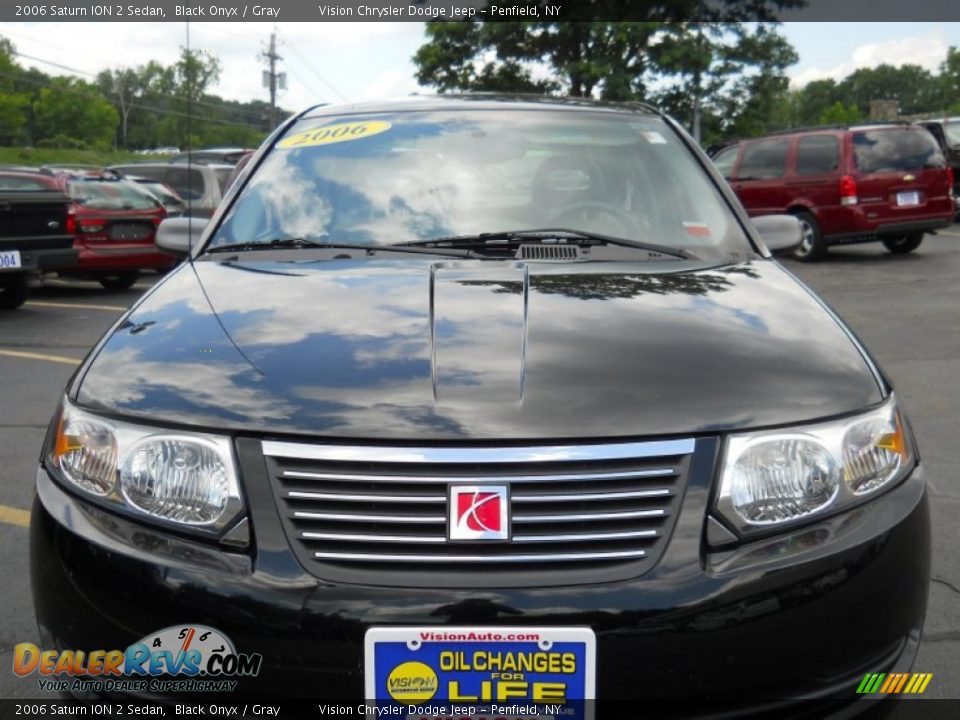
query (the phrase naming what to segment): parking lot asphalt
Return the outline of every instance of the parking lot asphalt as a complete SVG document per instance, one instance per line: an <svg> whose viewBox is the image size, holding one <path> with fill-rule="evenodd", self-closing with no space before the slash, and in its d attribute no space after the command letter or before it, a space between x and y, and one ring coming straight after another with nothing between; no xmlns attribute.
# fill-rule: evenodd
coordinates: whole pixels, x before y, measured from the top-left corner
<svg viewBox="0 0 960 720"><path fill-rule="evenodd" d="M939 698L960 698L960 554L960 478L955 457L960 419L960 224L934 237L927 237L917 253L894 257L877 244L832 249L827 261L811 265L788 262L789 267L831 304L863 340L892 379L909 412L920 443L932 502L933 532L933 570L925 633L914 671L935 674L924 696ZM17 311L0 313L0 567L4 581L0 599L0 698L36 698L36 679L20 680L10 671L14 644L38 641L29 587L28 524L37 459L46 427L69 377L91 346L158 276L146 275L130 292L106 292L97 283L54 281L36 292L29 302ZM863 598L864 613L883 598Z"/></svg>

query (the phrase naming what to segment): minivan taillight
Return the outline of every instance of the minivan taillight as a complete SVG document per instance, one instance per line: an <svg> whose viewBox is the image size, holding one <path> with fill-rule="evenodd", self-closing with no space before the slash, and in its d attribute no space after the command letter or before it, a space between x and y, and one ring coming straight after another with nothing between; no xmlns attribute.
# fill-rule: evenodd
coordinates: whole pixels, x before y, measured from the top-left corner
<svg viewBox="0 0 960 720"><path fill-rule="evenodd" d="M854 177L849 175L843 175L840 180L840 199L841 205L856 205L858 202L858 192L857 183Z"/></svg>
<svg viewBox="0 0 960 720"><path fill-rule="evenodd" d="M77 226L74 207L70 206L67 211L66 224L66 233L74 236L77 232Z"/></svg>
<svg viewBox="0 0 960 720"><path fill-rule="evenodd" d="M954 171L952 167L947 167L948 196L953 197L955 193L955 176Z"/></svg>

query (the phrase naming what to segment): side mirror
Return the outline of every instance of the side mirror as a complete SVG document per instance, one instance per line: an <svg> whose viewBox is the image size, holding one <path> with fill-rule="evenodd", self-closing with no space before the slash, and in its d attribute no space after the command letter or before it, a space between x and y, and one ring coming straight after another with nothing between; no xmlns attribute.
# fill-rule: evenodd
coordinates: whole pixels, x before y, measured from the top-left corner
<svg viewBox="0 0 960 720"><path fill-rule="evenodd" d="M772 254L777 255L789 255L801 245L802 239L802 228L798 219L791 215L769 215L752 218L752 224Z"/></svg>
<svg viewBox="0 0 960 720"><path fill-rule="evenodd" d="M191 217L176 217L163 220L157 229L155 243L160 250L177 257L187 257L192 247L199 243L205 228L208 223L208 219Z"/></svg>

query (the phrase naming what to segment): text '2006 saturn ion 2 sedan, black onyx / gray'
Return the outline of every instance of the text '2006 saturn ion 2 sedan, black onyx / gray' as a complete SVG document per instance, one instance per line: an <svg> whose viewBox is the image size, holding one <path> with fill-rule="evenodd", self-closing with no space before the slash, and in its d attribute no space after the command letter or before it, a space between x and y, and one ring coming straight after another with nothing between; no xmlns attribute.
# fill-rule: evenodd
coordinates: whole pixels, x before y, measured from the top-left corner
<svg viewBox="0 0 960 720"><path fill-rule="evenodd" d="M830 309L773 257L801 241L796 219L778 216L749 220L710 162L674 122L646 106L484 96L455 96L313 108L287 121L257 151L210 222L183 218L164 221L156 242L187 260L147 292L92 350L67 386L41 455L31 527L32 582L41 641L58 653L111 648L96 693L161 698L227 678L231 697L331 698L427 712L458 704L483 709L544 704L590 713L580 700L730 700L740 716L814 697L853 712L864 675L911 668L925 614L929 568L929 518L922 464L901 402L864 347ZM30 652L22 652L20 672L31 673Z"/></svg>

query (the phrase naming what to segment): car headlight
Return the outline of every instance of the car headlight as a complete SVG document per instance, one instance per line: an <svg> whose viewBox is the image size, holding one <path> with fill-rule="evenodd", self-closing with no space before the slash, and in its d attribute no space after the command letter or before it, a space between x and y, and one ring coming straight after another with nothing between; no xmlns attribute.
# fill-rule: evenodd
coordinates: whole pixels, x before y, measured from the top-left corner
<svg viewBox="0 0 960 720"><path fill-rule="evenodd" d="M913 447L895 400L891 399L879 408L855 417L789 429L739 434L728 437L715 510L718 515L743 536L794 524L815 516L844 509L880 492L902 478L914 466Z"/></svg>
<svg viewBox="0 0 960 720"><path fill-rule="evenodd" d="M191 432L163 432L153 428L101 418L75 407L65 400L49 454L50 463L64 480L96 501L120 511L150 518L159 523L189 532L219 537L239 522L245 511L241 495L230 442L227 437Z"/></svg>

